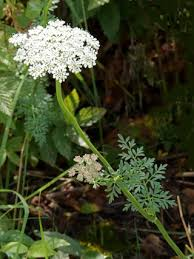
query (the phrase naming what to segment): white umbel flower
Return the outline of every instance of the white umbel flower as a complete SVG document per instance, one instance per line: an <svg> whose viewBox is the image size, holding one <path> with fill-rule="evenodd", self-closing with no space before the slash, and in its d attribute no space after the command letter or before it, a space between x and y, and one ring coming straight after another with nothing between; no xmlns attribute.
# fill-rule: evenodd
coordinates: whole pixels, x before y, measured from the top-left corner
<svg viewBox="0 0 194 259"><path fill-rule="evenodd" d="M45 76L47 73L52 75L54 79L63 82L68 76L70 72L75 73L81 72L81 68L92 68L96 63L97 54L99 47L99 41L87 32L77 27L73 28L65 24L65 22L60 20L50 21L46 27L38 26L31 29L25 33L18 33L12 36L8 41L18 48L14 60L29 66L29 73L34 79Z"/></svg>
<svg viewBox="0 0 194 259"><path fill-rule="evenodd" d="M73 177L75 174L78 181L83 181L89 183L93 183L94 181L99 175L102 168L101 164L98 162L97 161L97 156L94 154L85 154L83 157L77 156L73 160L77 163L70 169L69 170L69 176Z"/></svg>

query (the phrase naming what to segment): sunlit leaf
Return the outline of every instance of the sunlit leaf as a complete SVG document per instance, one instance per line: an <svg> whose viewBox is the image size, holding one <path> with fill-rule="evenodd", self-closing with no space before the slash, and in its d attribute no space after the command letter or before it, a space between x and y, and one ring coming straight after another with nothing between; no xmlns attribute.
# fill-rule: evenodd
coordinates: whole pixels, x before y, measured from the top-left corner
<svg viewBox="0 0 194 259"><path fill-rule="evenodd" d="M28 250L28 249L25 245L18 242L10 242L2 246L0 251L7 254L7 255L16 254L16 253L21 254L25 254Z"/></svg>
<svg viewBox="0 0 194 259"><path fill-rule="evenodd" d="M78 241L70 237L65 234L61 234L57 232L51 232L47 231L45 232L44 233L45 239L52 238L54 238L61 239L65 241L70 245L66 245L62 247L60 247L60 251L61 251L66 254L66 253L71 255L80 256L82 249L82 248Z"/></svg>
<svg viewBox="0 0 194 259"><path fill-rule="evenodd" d="M79 96L76 89L72 90L70 94L66 97L65 96L64 102L66 106L69 110L70 111L74 114L76 109L78 108L80 100L79 101Z"/></svg>
<svg viewBox="0 0 194 259"><path fill-rule="evenodd" d="M4 233L0 233L0 241L1 243L18 242L21 240L21 232L18 230L10 230ZM24 245L28 246L32 245L33 241L30 237L24 234L22 236L22 241Z"/></svg>
<svg viewBox="0 0 194 259"><path fill-rule="evenodd" d="M82 108L79 112L76 117L77 117L78 123L79 121L80 126L84 126L87 127L92 125L101 119L104 115L106 111L104 108L92 107L88 107L86 108Z"/></svg>
<svg viewBox="0 0 194 259"><path fill-rule="evenodd" d="M39 241L35 241L29 249L28 253L28 257L38 258L42 258L43 256L43 258L54 255L55 253L55 251L50 247L49 243L45 240L37 240Z"/></svg>
<svg viewBox="0 0 194 259"><path fill-rule="evenodd" d="M63 251L59 251L51 258L54 259L69 259L70 258L68 254L61 252Z"/></svg>

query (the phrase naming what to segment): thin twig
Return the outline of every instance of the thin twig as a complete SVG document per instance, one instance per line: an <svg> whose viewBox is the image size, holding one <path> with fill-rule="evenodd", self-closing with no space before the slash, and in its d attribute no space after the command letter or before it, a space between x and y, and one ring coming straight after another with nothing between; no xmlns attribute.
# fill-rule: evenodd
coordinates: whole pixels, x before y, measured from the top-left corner
<svg viewBox="0 0 194 259"><path fill-rule="evenodd" d="M189 244L193 252L194 251L193 242L192 244L191 235L191 231L190 231L188 226L187 226L184 218L181 204L180 198L181 197L177 196L177 200L179 212L180 217L185 231Z"/></svg>

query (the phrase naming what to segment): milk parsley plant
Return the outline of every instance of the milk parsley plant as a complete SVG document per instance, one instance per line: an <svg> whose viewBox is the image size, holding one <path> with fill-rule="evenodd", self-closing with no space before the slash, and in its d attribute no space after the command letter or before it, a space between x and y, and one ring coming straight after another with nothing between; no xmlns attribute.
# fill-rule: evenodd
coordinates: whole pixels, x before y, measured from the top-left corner
<svg viewBox="0 0 194 259"><path fill-rule="evenodd" d="M84 30L77 28L72 28L63 21L59 20L50 21L46 27L38 26L30 29L25 33L19 33L12 36L9 41L18 48L16 53L15 60L28 66L28 73L35 79L50 74L56 81L56 92L57 100L66 120L72 125L77 133L94 154L92 155L86 155L82 158L78 157L75 158L76 166L69 172L71 176L77 175L77 179L84 181L93 182L93 178L97 180L96 176L99 174L99 183L107 186L110 198L112 199L122 192L126 197L128 202L126 208L131 207L136 210L148 220L156 225L166 241L180 258L186 258L181 251L170 237L162 224L157 217L156 213L161 207L165 208L172 204L168 193L162 193L163 191L157 181L163 177L164 167L157 167L152 160L146 159L141 150L137 150L133 149L133 143L129 141L126 142L120 138L122 147L126 147L126 152L123 156L123 161L118 170L115 171L104 157L91 142L88 137L83 131L74 115L68 108L65 103L62 91L61 83L64 82L70 73L78 73L84 68L91 68L96 64L97 54L99 47L99 43L97 39ZM106 174L102 175L101 166L97 161L97 156L105 168ZM167 199L162 202L162 198ZM154 190L154 194L150 193ZM156 196L156 199L151 196Z"/></svg>

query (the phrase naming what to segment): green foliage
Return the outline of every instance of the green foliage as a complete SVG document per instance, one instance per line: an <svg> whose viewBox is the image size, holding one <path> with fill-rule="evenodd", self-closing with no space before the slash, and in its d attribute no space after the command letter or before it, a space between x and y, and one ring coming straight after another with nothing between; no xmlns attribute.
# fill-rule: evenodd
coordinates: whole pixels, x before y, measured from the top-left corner
<svg viewBox="0 0 194 259"><path fill-rule="evenodd" d="M163 50L160 45L161 42L171 38L177 47L179 41L185 50L185 57L193 62L193 37L194 5L192 0L184 1L174 0L170 1L162 0L156 2L139 0L127 1L110 0L107 4L101 6L97 0L64 0L67 6L74 25L83 25L85 19L93 18L94 24L98 23L106 37L113 42L122 37L121 50L125 45L128 52L128 42L134 45L134 49L130 48L127 60L135 77L132 95L138 93L142 100L143 90L139 88L143 81L143 86L151 86L160 85L160 81L168 83L165 77L161 78L160 71L154 74L152 69L154 62L148 59L147 52L150 48L154 49L154 57L158 57ZM27 78L18 103L17 110L13 115L13 121L6 147L5 156L15 165L19 165L19 154L26 134L31 141L30 146L30 154L37 149L37 157L52 165L56 165L56 159L60 155L70 161L75 153L75 143L84 146L83 140L78 136L68 121L64 121L63 116L57 105L52 89L48 91L46 87L47 82L34 81ZM136 147L135 142L129 138L125 139L119 136L119 144L122 150L120 163L117 171L110 175L105 172L104 177L99 183L107 186L109 200L113 201L121 192L117 185L117 181L122 181L143 207L146 210L152 213L158 212L160 208L168 208L174 204L168 192L162 189L161 182L164 178L166 165L157 165L154 159L146 157L142 147ZM44 233L45 240L29 240L24 234L22 243L20 243L21 232L14 232L15 238L9 230L0 234L0 252L11 258L19 256L24 258L29 257L37 258L41 257L64 258L71 256L78 256L83 259L98 258L106 258L106 256L92 248L84 247L77 241L58 233ZM0 37L4 34L8 34L16 30L4 23L13 25L19 32L34 24L45 24L51 15L50 7L51 1L44 0L12 1L6 1L0 0L0 19L2 20ZM186 95L181 91L182 100L171 101L172 108L170 112L174 112L175 105L177 110L176 127L160 127L159 137L161 142L167 150L171 150L173 140L175 145L181 138L184 145L192 149L194 145L193 122L193 100L189 95L193 93L190 88ZM11 59L11 50L6 39L1 40L0 55L0 119L1 129L12 114L12 106L14 94L22 72ZM106 109L94 107L85 107L78 110L80 103L79 96L75 89L64 99L66 106L76 117L81 127L90 127L104 116ZM99 210L89 203L81 209L83 213L91 213ZM154 39L159 40L159 51L152 46ZM130 208L134 210L129 201L125 206L126 210ZM6 6L9 14L5 14ZM173 131L177 131L175 136ZM164 34L164 38L160 38Z"/></svg>
<svg viewBox="0 0 194 259"><path fill-rule="evenodd" d="M121 160L118 169L112 174L107 173L99 180L101 184L107 186L108 197L110 202L112 202L122 192L117 185L117 181L122 181L123 183L134 196L142 206L144 208L153 213L159 212L160 208L167 209L175 204L170 195L168 191L164 191L161 184L161 180L165 178L164 173L165 175L166 165L157 165L154 158L147 158L144 152L143 147L136 147L135 141L128 137L125 139L119 134L119 146L123 152L120 154ZM135 210L130 201L125 204L124 211L129 209Z"/></svg>
<svg viewBox="0 0 194 259"><path fill-rule="evenodd" d="M76 90L77 89L72 90L70 94L66 97L65 96L64 103L69 110L74 114L79 105L80 101L79 96Z"/></svg>
<svg viewBox="0 0 194 259"><path fill-rule="evenodd" d="M106 111L104 108L92 107L86 107L88 108L83 108L78 112L77 116L76 116L80 126L84 127L88 127L93 125L94 124L98 121L101 120L104 115L105 115Z"/></svg>
<svg viewBox="0 0 194 259"><path fill-rule="evenodd" d="M40 16L41 12L43 7L44 1L38 0L29 0L27 3L27 8L26 6L25 13L26 17L27 17L32 20L33 20L38 17Z"/></svg>
<svg viewBox="0 0 194 259"><path fill-rule="evenodd" d="M103 31L108 38L113 41L115 40L117 35L119 31L120 25L120 14L118 2L113 0L109 2L111 3L109 4L104 5L106 6L101 7L98 13L98 19ZM111 16L111 20L110 18Z"/></svg>
<svg viewBox="0 0 194 259"><path fill-rule="evenodd" d="M43 232L45 240L35 240L31 239L28 235L23 234L22 243L20 242L21 234L20 230L12 230L5 233L0 232L0 251L2 254L6 254L8 258L15 258L17 254L22 258L46 258L46 257L54 259L59 258L69 258L70 255L77 256L83 259L92 259L101 258L99 259L111 258L110 256L108 257L92 247L83 246L76 240L70 237L65 234L61 234L57 232Z"/></svg>
<svg viewBox="0 0 194 259"><path fill-rule="evenodd" d="M4 77L0 77L0 111L6 115L11 116L12 112L12 103L15 91L17 86L16 82L16 78L9 75L8 75Z"/></svg>
<svg viewBox="0 0 194 259"><path fill-rule="evenodd" d="M9 230L5 231L2 231L0 235L0 245L2 246L6 244L6 243L15 242L19 242L21 239L21 232L18 230ZM24 234L22 234L22 241L24 245L29 247L30 246L33 244L33 239L31 239L28 235ZM3 219L1 221L5 220L4 219L4 216Z"/></svg>
<svg viewBox="0 0 194 259"><path fill-rule="evenodd" d="M0 0L0 19L4 18L3 17L3 10L4 4L4 0Z"/></svg>
<svg viewBox="0 0 194 259"><path fill-rule="evenodd" d="M84 146L76 133L67 120L64 121L64 117L55 100L51 95L47 93L47 90L43 81L34 81L30 79L27 79L20 97L17 108L17 116L24 119L24 126L25 132L33 138L38 146L40 153L40 158L48 164L55 165L58 153L68 160L71 160L74 154L72 142L82 146ZM91 126L102 118L105 113L105 109L94 107L87 107L79 110L76 116L81 126L86 127ZM64 98L64 102L72 113L76 114L80 101L79 95L74 88L67 97Z"/></svg>
<svg viewBox="0 0 194 259"><path fill-rule="evenodd" d="M18 154L16 153L19 152L21 150L23 138L22 136L18 136L14 137L11 137L13 138L9 139L7 143L6 154L9 160L14 164L18 166L19 166L19 163L20 159Z"/></svg>
<svg viewBox="0 0 194 259"><path fill-rule="evenodd" d="M66 132L66 128L65 126L57 127L52 131L52 139L56 149L59 154L60 154L68 160L71 160L72 156L72 145L71 138L68 138Z"/></svg>
<svg viewBox="0 0 194 259"><path fill-rule="evenodd" d="M33 242L32 246L29 248L28 253L28 257L31 258L31 257L34 258L47 258L54 255L55 253L54 249L52 248L55 246L51 247L51 244L53 243L47 242L44 241L46 240L39 240L34 242Z"/></svg>
<svg viewBox="0 0 194 259"><path fill-rule="evenodd" d="M29 81L31 88L32 89L28 89L28 93L22 94L19 100L18 109L18 115L23 116L24 116L24 125L26 132L33 136L37 144L38 142L39 146L42 146L46 141L46 135L48 134L49 128L52 123L53 116L53 101L51 95L49 95L41 82L37 82Z"/></svg>
<svg viewBox="0 0 194 259"><path fill-rule="evenodd" d="M4 33L2 33L2 37L0 34L0 42L1 46L0 47L0 110L4 115L11 116L12 112L12 104L14 95L19 81L19 77L17 77L15 72L16 68L16 67L12 59L10 54L12 54L7 51L6 45L6 41Z"/></svg>
<svg viewBox="0 0 194 259"><path fill-rule="evenodd" d="M102 6L101 5L99 1L95 0L83 0L84 7L82 4L82 1L78 0L65 0L65 1L71 12L71 18L74 24L77 25L81 24L84 20L83 12L83 8L85 9L86 19L90 18L95 16L98 20L104 33L110 40L115 41L117 38L120 26L120 7L118 1L112 0ZM113 19L110 19L110 15L111 17Z"/></svg>

